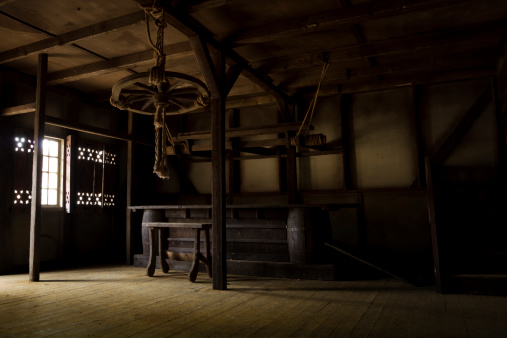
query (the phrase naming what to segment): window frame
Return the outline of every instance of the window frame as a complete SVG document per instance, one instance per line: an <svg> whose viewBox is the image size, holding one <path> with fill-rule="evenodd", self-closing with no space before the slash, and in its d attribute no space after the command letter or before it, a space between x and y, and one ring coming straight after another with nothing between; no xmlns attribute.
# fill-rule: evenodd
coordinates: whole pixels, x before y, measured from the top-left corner
<svg viewBox="0 0 507 338"><path fill-rule="evenodd" d="M58 153L57 160L58 158L57 185L57 204L43 204L42 201L43 199L42 194L45 189L52 189L51 187L43 188L41 183L41 207L45 209L64 209L64 194L65 162L65 140L61 138L44 135L43 145L46 141L46 140L56 142L58 143ZM47 158L56 157L49 155L49 149L48 151L48 155L46 155L43 147L42 158L43 164L46 157ZM44 163L40 171L42 171L41 180L45 173L50 173L48 167L48 171L44 171ZM46 200L47 203L47 197Z"/></svg>

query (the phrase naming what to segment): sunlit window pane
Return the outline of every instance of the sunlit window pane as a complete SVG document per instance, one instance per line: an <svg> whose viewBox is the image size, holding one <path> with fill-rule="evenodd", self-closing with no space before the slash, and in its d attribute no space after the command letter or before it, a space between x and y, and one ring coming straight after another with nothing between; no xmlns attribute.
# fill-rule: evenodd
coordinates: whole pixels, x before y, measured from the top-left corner
<svg viewBox="0 0 507 338"><path fill-rule="evenodd" d="M59 143L55 141L50 141L49 146L50 144L49 151L49 155L57 157L59 154Z"/></svg>
<svg viewBox="0 0 507 338"><path fill-rule="evenodd" d="M41 184L42 188L48 188L48 173L43 172L42 175L42 179Z"/></svg>
<svg viewBox="0 0 507 338"><path fill-rule="evenodd" d="M45 159L49 159L49 167L47 171L51 172L52 173L58 173L58 158L43 158Z"/></svg>
<svg viewBox="0 0 507 338"><path fill-rule="evenodd" d="M48 154L49 156L49 143L50 141L46 139L44 139L43 144L43 155L47 156Z"/></svg>
<svg viewBox="0 0 507 338"><path fill-rule="evenodd" d="M49 158L44 156L43 159L42 171L43 171L47 172L49 168L48 162L49 164Z"/></svg>
<svg viewBox="0 0 507 338"><path fill-rule="evenodd" d="M46 189L41 189L41 204L43 205L47 205L48 197L47 199L48 195L47 197L48 193L48 190Z"/></svg>
<svg viewBox="0 0 507 338"><path fill-rule="evenodd" d="M54 173L50 173L49 175L48 188L57 189L58 187L58 175Z"/></svg>
<svg viewBox="0 0 507 338"><path fill-rule="evenodd" d="M57 190L55 189L49 189L48 191L47 204L50 205L57 205L58 201L57 196Z"/></svg>

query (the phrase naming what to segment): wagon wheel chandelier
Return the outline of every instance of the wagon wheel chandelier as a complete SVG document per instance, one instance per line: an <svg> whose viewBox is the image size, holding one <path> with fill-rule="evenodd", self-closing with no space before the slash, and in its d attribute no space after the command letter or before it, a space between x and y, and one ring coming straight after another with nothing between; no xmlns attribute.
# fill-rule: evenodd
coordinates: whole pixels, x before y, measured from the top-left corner
<svg viewBox="0 0 507 338"><path fill-rule="evenodd" d="M141 6L145 12L148 41L154 50L154 57L156 64L149 72L139 73L123 78L113 85L110 102L113 106L122 110L127 110L141 114L154 116L155 136L155 158L154 171L160 178L169 178L166 148L167 140L174 146L169 130L165 122L165 116L183 114L204 107L208 105L210 95L205 84L198 79L182 73L170 72L165 70L166 55L163 50L164 30L167 25L164 20L164 10L155 0L152 5ZM155 45L151 38L149 26L150 17L157 25L157 39Z"/></svg>

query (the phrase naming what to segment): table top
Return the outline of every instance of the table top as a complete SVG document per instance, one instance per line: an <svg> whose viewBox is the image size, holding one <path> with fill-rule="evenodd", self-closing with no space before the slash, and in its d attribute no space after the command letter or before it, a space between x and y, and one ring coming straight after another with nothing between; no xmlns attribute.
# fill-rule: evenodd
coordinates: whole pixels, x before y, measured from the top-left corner
<svg viewBox="0 0 507 338"><path fill-rule="evenodd" d="M148 227L179 228L183 228L202 229L211 228L211 224L201 223L175 222L148 222L146 223L142 223L143 228L144 227Z"/></svg>
<svg viewBox="0 0 507 338"><path fill-rule="evenodd" d="M351 204L240 204L236 205L227 205L226 208L229 209L253 209L260 208L258 209L277 208L320 208L324 210L329 210L334 208L345 207L349 207L354 206ZM142 206L128 206L128 209L133 210L162 210L195 209L212 209L212 205L146 205Z"/></svg>

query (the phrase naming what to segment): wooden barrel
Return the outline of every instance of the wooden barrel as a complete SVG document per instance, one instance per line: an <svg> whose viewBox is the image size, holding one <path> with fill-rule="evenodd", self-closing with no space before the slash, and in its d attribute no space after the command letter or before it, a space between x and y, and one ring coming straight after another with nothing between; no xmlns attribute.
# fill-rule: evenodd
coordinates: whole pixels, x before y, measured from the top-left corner
<svg viewBox="0 0 507 338"><path fill-rule="evenodd" d="M162 222L163 220L163 211L159 210L152 210L146 209L143 213L142 223L157 222ZM143 255L149 256L150 254L149 235L149 229L146 227L141 227L141 231L143 248Z"/></svg>
<svg viewBox="0 0 507 338"><path fill-rule="evenodd" d="M313 254L313 248L311 222L311 218L307 209L305 208L293 208L288 211L287 230L287 239L290 261L291 263L302 264L307 264L311 263Z"/></svg>

